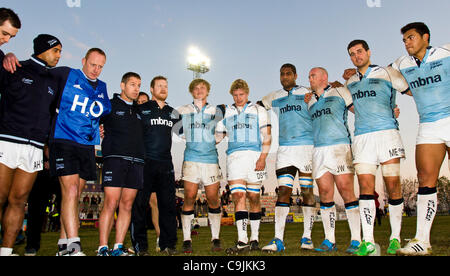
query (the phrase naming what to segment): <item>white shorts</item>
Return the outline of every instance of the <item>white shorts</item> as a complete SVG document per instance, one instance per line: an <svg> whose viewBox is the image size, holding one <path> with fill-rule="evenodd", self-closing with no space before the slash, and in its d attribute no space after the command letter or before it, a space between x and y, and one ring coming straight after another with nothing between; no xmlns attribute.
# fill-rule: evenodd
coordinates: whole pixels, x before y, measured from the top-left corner
<svg viewBox="0 0 450 276"><path fill-rule="evenodd" d="M428 123L420 123L419 126L418 135L416 140L416 144L440 144L445 143L447 147L450 147L450 117L448 117L434 122Z"/></svg>
<svg viewBox="0 0 450 276"><path fill-rule="evenodd" d="M336 145L314 148L313 155L313 178L317 179L323 176L327 171L334 175L349 174L353 174L354 172L352 153L350 145L346 144L340 144Z"/></svg>
<svg viewBox="0 0 450 276"><path fill-rule="evenodd" d="M182 168L182 180L202 185L207 186L217 183L222 179L222 174L219 165L217 164L204 163L188 161L184 161Z"/></svg>
<svg viewBox="0 0 450 276"><path fill-rule="evenodd" d="M405 151L399 130L394 129L386 130L369 133L361 135L355 136L352 146L354 160L354 164L372 164L377 165L396 158L405 158Z"/></svg>
<svg viewBox="0 0 450 276"><path fill-rule="evenodd" d="M281 146L278 148L276 166L276 170L293 166L299 169L302 173L306 173L308 174L312 172L312 157L314 146L312 145L303 145L299 146Z"/></svg>
<svg viewBox="0 0 450 276"><path fill-rule="evenodd" d="M12 169L16 169L18 168L26 172L31 173L37 172L43 170L43 150L29 144L23 144L15 143L4 141L0 141L0 162L6 166Z"/></svg>
<svg viewBox="0 0 450 276"><path fill-rule="evenodd" d="M227 181L236 180L243 180L248 183L261 184L263 180L267 179L267 173L265 168L263 171L255 171L256 163L260 156L261 152L249 151L236 151L227 156Z"/></svg>

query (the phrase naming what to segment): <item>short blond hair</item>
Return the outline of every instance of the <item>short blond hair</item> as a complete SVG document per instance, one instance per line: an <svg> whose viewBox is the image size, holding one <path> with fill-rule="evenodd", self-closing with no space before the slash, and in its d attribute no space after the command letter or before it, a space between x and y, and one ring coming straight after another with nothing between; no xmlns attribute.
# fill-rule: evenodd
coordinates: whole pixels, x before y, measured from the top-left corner
<svg viewBox="0 0 450 276"><path fill-rule="evenodd" d="M233 94L234 91L240 89L244 90L247 93L245 94L249 94L250 90L248 85L246 81L241 79L238 79L234 81L231 86L230 89L229 93L232 94Z"/></svg>
<svg viewBox="0 0 450 276"><path fill-rule="evenodd" d="M195 87L201 84L204 84L206 86L208 93L210 92L210 88L211 86L209 82L203 79L202 79L198 78L200 79L195 79L190 83L189 87L189 91L192 95L192 93Z"/></svg>

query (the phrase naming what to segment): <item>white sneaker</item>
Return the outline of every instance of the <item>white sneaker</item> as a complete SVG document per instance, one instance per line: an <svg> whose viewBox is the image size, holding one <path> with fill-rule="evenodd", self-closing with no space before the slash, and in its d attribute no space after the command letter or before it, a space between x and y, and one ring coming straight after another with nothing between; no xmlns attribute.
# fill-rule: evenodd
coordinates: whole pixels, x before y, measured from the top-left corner
<svg viewBox="0 0 450 276"><path fill-rule="evenodd" d="M81 251L77 251L79 252L69 254L69 256L87 256Z"/></svg>
<svg viewBox="0 0 450 276"><path fill-rule="evenodd" d="M431 255L432 253L432 248L430 244L426 243L414 238L404 247L396 251L397 256L398 255L415 256L420 256Z"/></svg>

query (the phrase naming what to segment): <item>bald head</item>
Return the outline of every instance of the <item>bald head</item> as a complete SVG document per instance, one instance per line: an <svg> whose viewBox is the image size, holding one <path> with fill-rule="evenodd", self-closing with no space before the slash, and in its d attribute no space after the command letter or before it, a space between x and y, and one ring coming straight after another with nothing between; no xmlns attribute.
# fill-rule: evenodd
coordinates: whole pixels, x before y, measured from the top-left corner
<svg viewBox="0 0 450 276"><path fill-rule="evenodd" d="M311 69L309 74L309 78L311 89L315 91L324 88L328 85L328 73L326 69L321 67L316 67Z"/></svg>

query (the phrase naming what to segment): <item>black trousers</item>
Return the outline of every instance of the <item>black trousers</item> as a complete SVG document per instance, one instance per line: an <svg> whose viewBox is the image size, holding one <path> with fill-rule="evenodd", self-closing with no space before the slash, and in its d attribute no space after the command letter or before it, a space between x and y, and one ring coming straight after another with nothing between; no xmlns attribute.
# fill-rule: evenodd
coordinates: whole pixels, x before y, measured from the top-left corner
<svg viewBox="0 0 450 276"><path fill-rule="evenodd" d="M175 192L175 179L172 161L159 161L147 159L145 162L144 173L144 189L138 191L137 195L133 204L130 229L133 246L136 251L143 252L148 250L148 243L146 221L148 207L151 193L156 191L159 213L159 224L160 228L159 247L163 250L168 247L171 248L176 248L177 236L176 205Z"/></svg>
<svg viewBox="0 0 450 276"><path fill-rule="evenodd" d="M39 172L29 196L28 201L27 231L26 229L27 242L26 249L35 249L37 252L40 248L41 234L45 221L44 222L47 207L53 193L57 196L57 202L60 203L61 197L60 185L58 179L55 177L51 177L49 170L45 169ZM57 209L59 209L59 204L57 204Z"/></svg>

